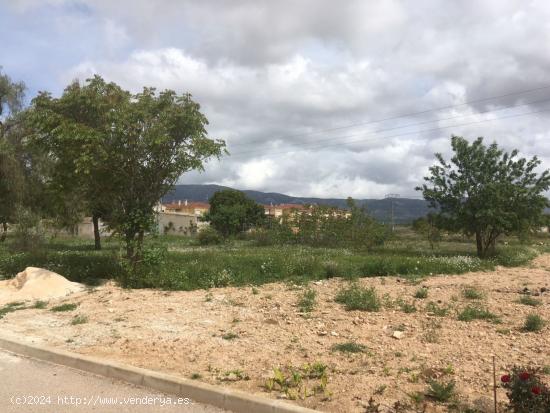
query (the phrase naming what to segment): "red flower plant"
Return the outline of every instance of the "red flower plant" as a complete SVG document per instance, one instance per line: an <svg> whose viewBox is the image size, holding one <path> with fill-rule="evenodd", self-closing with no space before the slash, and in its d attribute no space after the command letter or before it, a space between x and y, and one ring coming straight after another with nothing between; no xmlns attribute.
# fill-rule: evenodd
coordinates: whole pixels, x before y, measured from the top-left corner
<svg viewBox="0 0 550 413"><path fill-rule="evenodd" d="M541 387L537 386L533 386L535 387L532 387L531 392L535 395L540 395L542 391Z"/></svg>
<svg viewBox="0 0 550 413"><path fill-rule="evenodd" d="M530 378L530 374L527 372L523 372L519 374L519 378L524 381L528 380Z"/></svg>
<svg viewBox="0 0 550 413"><path fill-rule="evenodd" d="M509 383L511 380L511 376L508 374L501 376L501 382L505 383Z"/></svg>

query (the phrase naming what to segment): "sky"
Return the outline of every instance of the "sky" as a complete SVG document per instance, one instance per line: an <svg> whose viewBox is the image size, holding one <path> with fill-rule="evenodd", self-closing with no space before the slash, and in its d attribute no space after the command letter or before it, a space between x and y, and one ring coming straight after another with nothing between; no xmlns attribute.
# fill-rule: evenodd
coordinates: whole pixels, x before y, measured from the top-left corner
<svg viewBox="0 0 550 413"><path fill-rule="evenodd" d="M550 168L550 2L520 0L404 1L324 0L206 0L188 1L166 0L0 0L0 66L12 79L25 81L28 101L41 89L58 96L73 79L85 80L95 74L137 93L145 86L191 93L209 120L209 136L225 140L230 155L206 163L204 173L190 172L180 177L180 183L213 183L244 189L286 193L293 196L381 198L388 194L419 198L414 188L422 183L436 151L449 158L451 134L473 140L482 135L488 143L495 141L506 150L518 149L523 157L537 156L543 161L540 170Z"/></svg>

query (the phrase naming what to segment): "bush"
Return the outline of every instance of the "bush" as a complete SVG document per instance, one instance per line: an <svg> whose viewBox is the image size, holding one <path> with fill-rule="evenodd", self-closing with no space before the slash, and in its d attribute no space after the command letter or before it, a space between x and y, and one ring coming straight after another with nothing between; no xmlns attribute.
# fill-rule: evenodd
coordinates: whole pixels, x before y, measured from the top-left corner
<svg viewBox="0 0 550 413"><path fill-rule="evenodd" d="M336 302L343 304L348 311L355 310L374 312L379 311L381 304L374 288L367 289L355 283L350 286L339 291L335 299Z"/></svg>
<svg viewBox="0 0 550 413"><path fill-rule="evenodd" d="M483 307L469 305L462 310L458 315L458 320L467 322L472 321L477 319L493 321L494 322L498 322L498 317L494 314L490 312L487 308L481 308Z"/></svg>
<svg viewBox="0 0 550 413"><path fill-rule="evenodd" d="M309 288L305 290L303 294L300 298L298 302L298 306L300 310L300 312L305 313L313 311L315 304L316 292Z"/></svg>
<svg viewBox="0 0 550 413"><path fill-rule="evenodd" d="M514 413L550 413L550 390L541 380L539 376L540 370L528 367L522 367L514 366L509 374L506 374L501 377L502 386L506 391L509 402L509 409Z"/></svg>
<svg viewBox="0 0 550 413"><path fill-rule="evenodd" d="M223 239L221 235L212 227L206 227L199 231L197 238L199 245L217 245L222 243Z"/></svg>
<svg viewBox="0 0 550 413"><path fill-rule="evenodd" d="M447 383L443 383L435 380L431 380L428 382L429 386L426 396L430 398L439 402L446 402L450 400L455 394L455 382L451 381Z"/></svg>
<svg viewBox="0 0 550 413"><path fill-rule="evenodd" d="M518 303L534 307L542 305L542 301L534 298L530 296L526 295L523 295L518 301Z"/></svg>
<svg viewBox="0 0 550 413"><path fill-rule="evenodd" d="M423 288L419 288L415 293L414 297L418 299L424 299L428 297L428 289L425 287L421 287Z"/></svg>
<svg viewBox="0 0 550 413"><path fill-rule="evenodd" d="M529 314L526 318L524 323L523 330L527 332L537 332L542 330L545 325L545 322L539 315L535 314Z"/></svg>
<svg viewBox="0 0 550 413"><path fill-rule="evenodd" d="M483 292L480 291L474 287L468 286L469 287L465 287L462 291L462 296L467 299L476 300L482 299L484 296Z"/></svg>
<svg viewBox="0 0 550 413"><path fill-rule="evenodd" d="M45 239L45 232L41 222L41 217L28 209L19 207L15 215L15 229L13 233L13 239L12 248L17 251L27 252L31 251L35 252L43 246Z"/></svg>
<svg viewBox="0 0 550 413"><path fill-rule="evenodd" d="M364 345L351 341L343 343L337 344L336 344L332 346L331 350L335 352L335 351L347 353L362 353L367 351L367 347Z"/></svg>

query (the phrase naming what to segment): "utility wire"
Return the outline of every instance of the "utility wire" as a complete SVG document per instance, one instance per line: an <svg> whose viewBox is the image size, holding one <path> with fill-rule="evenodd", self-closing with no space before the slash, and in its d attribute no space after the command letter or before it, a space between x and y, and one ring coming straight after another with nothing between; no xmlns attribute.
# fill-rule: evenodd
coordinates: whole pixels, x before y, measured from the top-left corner
<svg viewBox="0 0 550 413"><path fill-rule="evenodd" d="M473 114L459 115L445 118L429 120L421 122L414 123L388 128L381 129L365 133L357 133L349 135L318 140L314 142L305 142L293 144L292 147L307 147L311 145L315 147L321 143L327 142L338 141L342 144L346 144L350 142L341 140L358 136L367 136L376 135L383 132L407 128L437 122L450 120L484 114L533 105L533 104L542 103L550 101L550 97L538 100L523 104L507 106L502 108L480 112ZM252 155L265 152L265 150L255 149L256 150L243 151L234 153L233 156Z"/></svg>
<svg viewBox="0 0 550 413"><path fill-rule="evenodd" d="M336 127L301 133L286 135L275 136L239 143L232 144L232 146L237 146L250 145L251 143L264 142L268 140L278 140L311 135L339 130L372 124L386 121L415 116L432 112L456 108L467 105L518 95L543 90L550 89L550 85L529 89L483 98L467 101L461 104L451 105L415 112L407 113L374 120L345 125Z"/></svg>
<svg viewBox="0 0 550 413"><path fill-rule="evenodd" d="M541 110L499 117L500 118L487 119L476 121L466 123L434 128L397 134L393 135L369 139L362 139L344 142L346 143L344 144L371 142L383 139L390 139L402 136L425 133L471 125L500 120L525 116L546 112L550 111L550 108ZM343 142L337 143L308 148L306 149L320 149L330 147L343 145ZM296 152L292 150L285 150L287 151L268 153L269 157L279 155L283 155ZM241 154L236 154L231 157L233 159L243 155L249 156L249 153L239 153Z"/></svg>

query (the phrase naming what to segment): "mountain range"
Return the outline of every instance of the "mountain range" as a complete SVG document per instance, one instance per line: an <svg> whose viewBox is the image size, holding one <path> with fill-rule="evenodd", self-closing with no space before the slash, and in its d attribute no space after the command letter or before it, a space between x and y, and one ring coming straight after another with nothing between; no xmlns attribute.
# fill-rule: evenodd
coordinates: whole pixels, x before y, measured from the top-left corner
<svg viewBox="0 0 550 413"><path fill-rule="evenodd" d="M424 216L430 211L426 200L405 198L386 198L384 199L355 199L356 203L360 206L365 206L371 215L377 219L384 222L390 222L393 207L394 223L409 223L416 218ZM346 208L346 199L332 198L295 197L279 193L255 191L253 190L242 190L248 197L261 204L269 205L286 204L312 204L332 206L340 208ZM230 189L234 189L225 186L215 185L199 185L188 184L184 185L178 185L163 198L163 202L172 202L180 200L185 200L197 202L207 202L214 193L221 190Z"/></svg>

